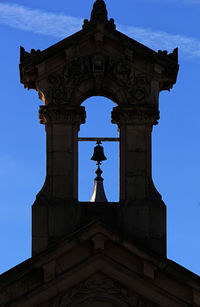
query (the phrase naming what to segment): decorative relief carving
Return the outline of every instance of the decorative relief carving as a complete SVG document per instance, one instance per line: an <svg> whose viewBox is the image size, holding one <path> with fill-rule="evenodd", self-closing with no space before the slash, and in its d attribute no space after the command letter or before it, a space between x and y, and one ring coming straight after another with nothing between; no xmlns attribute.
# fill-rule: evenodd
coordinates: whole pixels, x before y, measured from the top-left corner
<svg viewBox="0 0 200 307"><path fill-rule="evenodd" d="M108 74L107 77L111 77L114 82L116 82L119 87L124 91L126 98L126 102L129 104L144 103L150 88L150 84L144 74L136 73L134 70L133 64L129 61L119 61L121 62L110 61L109 64Z"/></svg>
<svg viewBox="0 0 200 307"><path fill-rule="evenodd" d="M136 295L131 294L128 289L123 288L120 284L103 275L98 274L85 281L80 283L65 294L55 299L53 307L82 307L84 303L95 302L102 302L102 305L107 302L113 303L114 306L126 307L130 306L135 307L148 307L147 303Z"/></svg>
<svg viewBox="0 0 200 307"><path fill-rule="evenodd" d="M97 53L89 56L75 58L70 62L64 65L62 71L49 75L48 79L50 96L50 103L61 104L70 104L73 100L73 96L77 89L83 82L91 79L95 80L97 86L100 88L103 80L107 81L112 80L121 91L124 92L125 99L127 104L133 104L144 103L150 89L150 85L145 75L134 71L133 63L129 61L121 61L115 60L101 53Z"/></svg>
<svg viewBox="0 0 200 307"><path fill-rule="evenodd" d="M98 54L94 56L92 60L92 66L93 72L104 72L105 70L105 62L106 62L104 57L100 54Z"/></svg>
<svg viewBox="0 0 200 307"><path fill-rule="evenodd" d="M112 123L120 125L124 123L128 123L132 124L135 123L144 124L148 123L153 125L157 125L158 123L159 116L159 112L158 108L154 105L133 105L135 106L125 108L121 108L117 107L113 108L112 115Z"/></svg>
<svg viewBox="0 0 200 307"><path fill-rule="evenodd" d="M149 83L144 75L134 73L134 77L132 77L133 82L131 83L133 84L128 85L127 92L128 103L130 104L143 103L144 103L149 91L150 84Z"/></svg>
<svg viewBox="0 0 200 307"><path fill-rule="evenodd" d="M116 68L116 73L115 75L117 83L121 86L129 87L133 86L134 82L134 77L133 70L131 68L130 64L129 64L125 62L120 62L114 65Z"/></svg>
<svg viewBox="0 0 200 307"><path fill-rule="evenodd" d="M98 78L99 73L104 74L106 64L106 60L104 56L100 54L96 54L89 57L88 56L84 57L79 57L75 58L69 63L65 64L61 72L49 75L48 79L50 96L51 99L50 102L56 104L70 104L73 95L78 86L83 82L88 80L92 78Z"/></svg>
<svg viewBox="0 0 200 307"><path fill-rule="evenodd" d="M86 56L85 58L81 57L78 57L68 64L65 64L61 72L60 73L56 73L49 75L48 79L48 83L50 84L49 88L51 100L51 103L60 104L69 104L71 101L72 96L75 90L80 83L89 78L90 78L90 73L91 71L89 65L89 60Z"/></svg>
<svg viewBox="0 0 200 307"><path fill-rule="evenodd" d="M71 123L75 123L79 125L85 123L86 113L85 114L85 109L84 107L74 108L67 106L56 106L52 104L50 104L46 106L40 106L39 113L40 124L54 123L56 122L63 123L61 122L66 123L66 122Z"/></svg>

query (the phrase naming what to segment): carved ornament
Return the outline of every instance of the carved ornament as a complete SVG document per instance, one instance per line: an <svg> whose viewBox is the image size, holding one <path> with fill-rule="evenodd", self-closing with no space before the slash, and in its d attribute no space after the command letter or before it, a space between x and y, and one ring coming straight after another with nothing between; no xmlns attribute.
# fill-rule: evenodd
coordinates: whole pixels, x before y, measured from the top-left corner
<svg viewBox="0 0 200 307"><path fill-rule="evenodd" d="M101 89L102 85L108 83L111 81L119 91L124 93L124 99L127 104L142 104L146 102L146 99L149 94L150 84L145 75L134 71L133 63L127 60L123 60L121 61L113 59L102 53L96 53L92 55L83 57L76 57L70 62L64 65L61 71L48 76L49 91L50 97L50 103L59 104L72 104L77 90L83 82L87 82L92 79L96 87L97 88Z"/></svg>
<svg viewBox="0 0 200 307"><path fill-rule="evenodd" d="M96 0L93 6L92 12L91 13L90 22L94 23L95 22L106 22L104 23L108 22L108 18L107 14L108 15L105 3L103 0Z"/></svg>
<svg viewBox="0 0 200 307"><path fill-rule="evenodd" d="M112 17L109 21L108 18L108 14L104 0L96 0L94 3L89 22L88 19L85 19L83 25L83 29L88 27L89 26L94 26L94 24L99 23L106 25L109 28L114 30L116 29L116 25L114 24L114 20Z"/></svg>
<svg viewBox="0 0 200 307"><path fill-rule="evenodd" d="M20 62L21 62L27 59L28 58L30 58L36 55L38 55L42 52L38 49L39 50L31 49L30 53L26 51L25 52L25 48L21 46L20 47Z"/></svg>
<svg viewBox="0 0 200 307"><path fill-rule="evenodd" d="M86 80L91 77L90 76L91 71L88 57L78 57L74 59L69 63L65 64L61 72L57 73L50 74L48 77L49 89L51 99L51 103L60 104L70 104L73 94L77 87L78 86L85 80Z"/></svg>
<svg viewBox="0 0 200 307"><path fill-rule="evenodd" d="M158 50L158 54L171 60L177 63L178 63L178 48L175 48L172 53L169 53L169 55L167 50L161 51L163 50Z"/></svg>
<svg viewBox="0 0 200 307"><path fill-rule="evenodd" d="M64 123L68 122L66 123L76 124L80 125L85 123L86 113L85 114L85 109L84 107L74 108L68 106L62 105L63 106L58 106L51 104L50 104L46 106L40 106L39 113L40 124Z"/></svg>
<svg viewBox="0 0 200 307"><path fill-rule="evenodd" d="M48 75L48 79L50 98L50 102L56 104L70 104L73 100L73 96L79 86L84 82L92 78L96 79L104 77L104 74L106 70L106 61L107 61L106 57L99 53L93 55L84 57L78 57L74 58L71 62L65 64L61 72Z"/></svg>
<svg viewBox="0 0 200 307"><path fill-rule="evenodd" d="M96 302L100 303L101 301L103 307L103 303L110 303L115 306L122 307L148 307L147 303L136 295L131 294L129 290L124 288L118 283L103 275L98 274L94 276L87 280L80 283L69 291L63 295L55 299L53 307L78 307L87 306L91 304Z"/></svg>
<svg viewBox="0 0 200 307"><path fill-rule="evenodd" d="M131 104L144 103L147 96L149 92L150 87L150 83L145 75L135 71L134 68L133 63L129 61L125 60L120 61L116 62L111 60L109 63L108 73L107 77L112 79L117 85L125 94L126 103Z"/></svg>
<svg viewBox="0 0 200 307"><path fill-rule="evenodd" d="M112 113L112 123L117 124L119 126L123 124L136 124L134 123L141 124L147 124L156 125L158 124L159 116L159 111L157 107L157 106L148 104L150 105L134 105L131 107L126 107L122 108L118 107L114 107Z"/></svg>

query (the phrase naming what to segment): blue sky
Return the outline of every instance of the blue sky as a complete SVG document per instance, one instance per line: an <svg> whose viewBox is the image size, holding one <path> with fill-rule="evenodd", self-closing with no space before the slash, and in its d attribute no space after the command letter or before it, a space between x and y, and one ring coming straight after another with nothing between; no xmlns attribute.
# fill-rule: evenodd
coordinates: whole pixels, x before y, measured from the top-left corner
<svg viewBox="0 0 200 307"><path fill-rule="evenodd" d="M171 92L163 92L160 96L160 106L161 118L158 125L153 130L153 177L155 185L161 194L167 206L168 238L168 257L196 273L200 274L199 260L200 256L200 149L200 105L199 82L200 58L200 0L107 0L107 5L109 16L114 18L119 30L155 50L161 49L171 51L178 46L180 69L176 85ZM1 146L0 155L0 240L1 246L0 273L31 257L31 206L44 181L45 173L45 136L44 127L38 123L38 106L43 103L38 99L36 92L24 90L19 79L19 46L22 45L27 50L33 48L42 50L73 33L81 29L82 20L89 17L93 2L92 0L70 0L46 1L18 0L14 1L0 1L1 65L1 89L0 94L1 110L0 133ZM81 127L80 136L117 136L117 128L109 123L110 112L114 104L104 98L91 98L85 102L88 117L87 125ZM118 153L117 144L105 144L105 153L109 159L102 166L106 193L109 200L117 200L118 190ZM85 145L80 144L80 199L85 200L90 198L92 192L95 167L94 162L90 160L94 144ZM91 115L95 112L96 117L92 122ZM100 121L95 131L94 122Z"/></svg>

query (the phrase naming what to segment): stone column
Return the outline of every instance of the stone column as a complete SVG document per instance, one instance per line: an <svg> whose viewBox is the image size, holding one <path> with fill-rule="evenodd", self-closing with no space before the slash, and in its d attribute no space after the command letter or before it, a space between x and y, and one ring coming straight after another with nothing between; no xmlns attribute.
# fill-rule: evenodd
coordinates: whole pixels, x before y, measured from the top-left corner
<svg viewBox="0 0 200 307"><path fill-rule="evenodd" d="M134 238L144 245L158 253L166 255L166 210L165 205L161 199L161 196L156 189L153 183L152 176L151 139L152 127L157 124L159 117L159 112L156 105L144 104L142 105L135 105L124 107L114 107L112 114L112 122L118 124L120 133L120 201L122 210L119 219L121 226L120 226L125 235L129 237Z"/></svg>
<svg viewBox="0 0 200 307"><path fill-rule="evenodd" d="M46 126L47 142L47 156L46 181L44 186L38 196L46 195L49 198L53 199L78 200L78 146L77 142L78 132L81 124L85 123L85 111L84 107L75 108L67 105L62 105L58 106L51 104L40 107L39 114L40 122Z"/></svg>
<svg viewBox="0 0 200 307"><path fill-rule="evenodd" d="M47 248L52 243L59 238L63 237L69 233L74 231L78 218L77 206L78 192L78 146L77 142L78 132L81 124L85 122L85 111L84 107L72 107L68 105L62 105L50 104L45 106L41 106L39 112L39 116L42 124L45 124L47 139L47 170L46 179L43 187L36 197L36 200L32 207L32 251L33 255Z"/></svg>
<svg viewBox="0 0 200 307"><path fill-rule="evenodd" d="M120 200L136 200L161 198L159 194L155 189L152 182L151 139L152 127L156 124L159 117L159 112L156 106L146 105L138 106L137 104L129 107L114 107L112 114L112 122L118 125L120 133Z"/></svg>

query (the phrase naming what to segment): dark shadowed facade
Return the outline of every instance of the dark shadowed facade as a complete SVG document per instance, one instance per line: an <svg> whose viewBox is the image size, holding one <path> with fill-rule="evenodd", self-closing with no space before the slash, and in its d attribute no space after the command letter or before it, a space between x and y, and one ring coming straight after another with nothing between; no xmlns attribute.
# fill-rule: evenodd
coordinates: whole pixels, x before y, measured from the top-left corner
<svg viewBox="0 0 200 307"><path fill-rule="evenodd" d="M108 20L106 6L103 0L95 0L90 19L84 21L82 30L43 51L32 49L30 53L21 48L20 63L20 76L25 88L37 90L43 103L39 110L40 123L45 125L47 141L47 169L45 182L32 207L32 257L26 261L0 276L0 306L19 307L64 307L68 306L79 307L103 307L122 306L146 307L156 306L169 307L200 306L200 278L174 262L166 259L166 208L161 196L153 184L151 168L151 136L153 125L157 125L159 118L159 93L164 90L170 90L176 82L178 70L178 50L174 49L173 53L169 54L165 51L155 52L121 33L117 31L113 18ZM112 123L118 125L120 137L120 199L118 203L102 202L78 202L78 133L81 124L85 124L86 114L82 102L89 97L98 95L107 97L117 103L112 112Z"/></svg>

